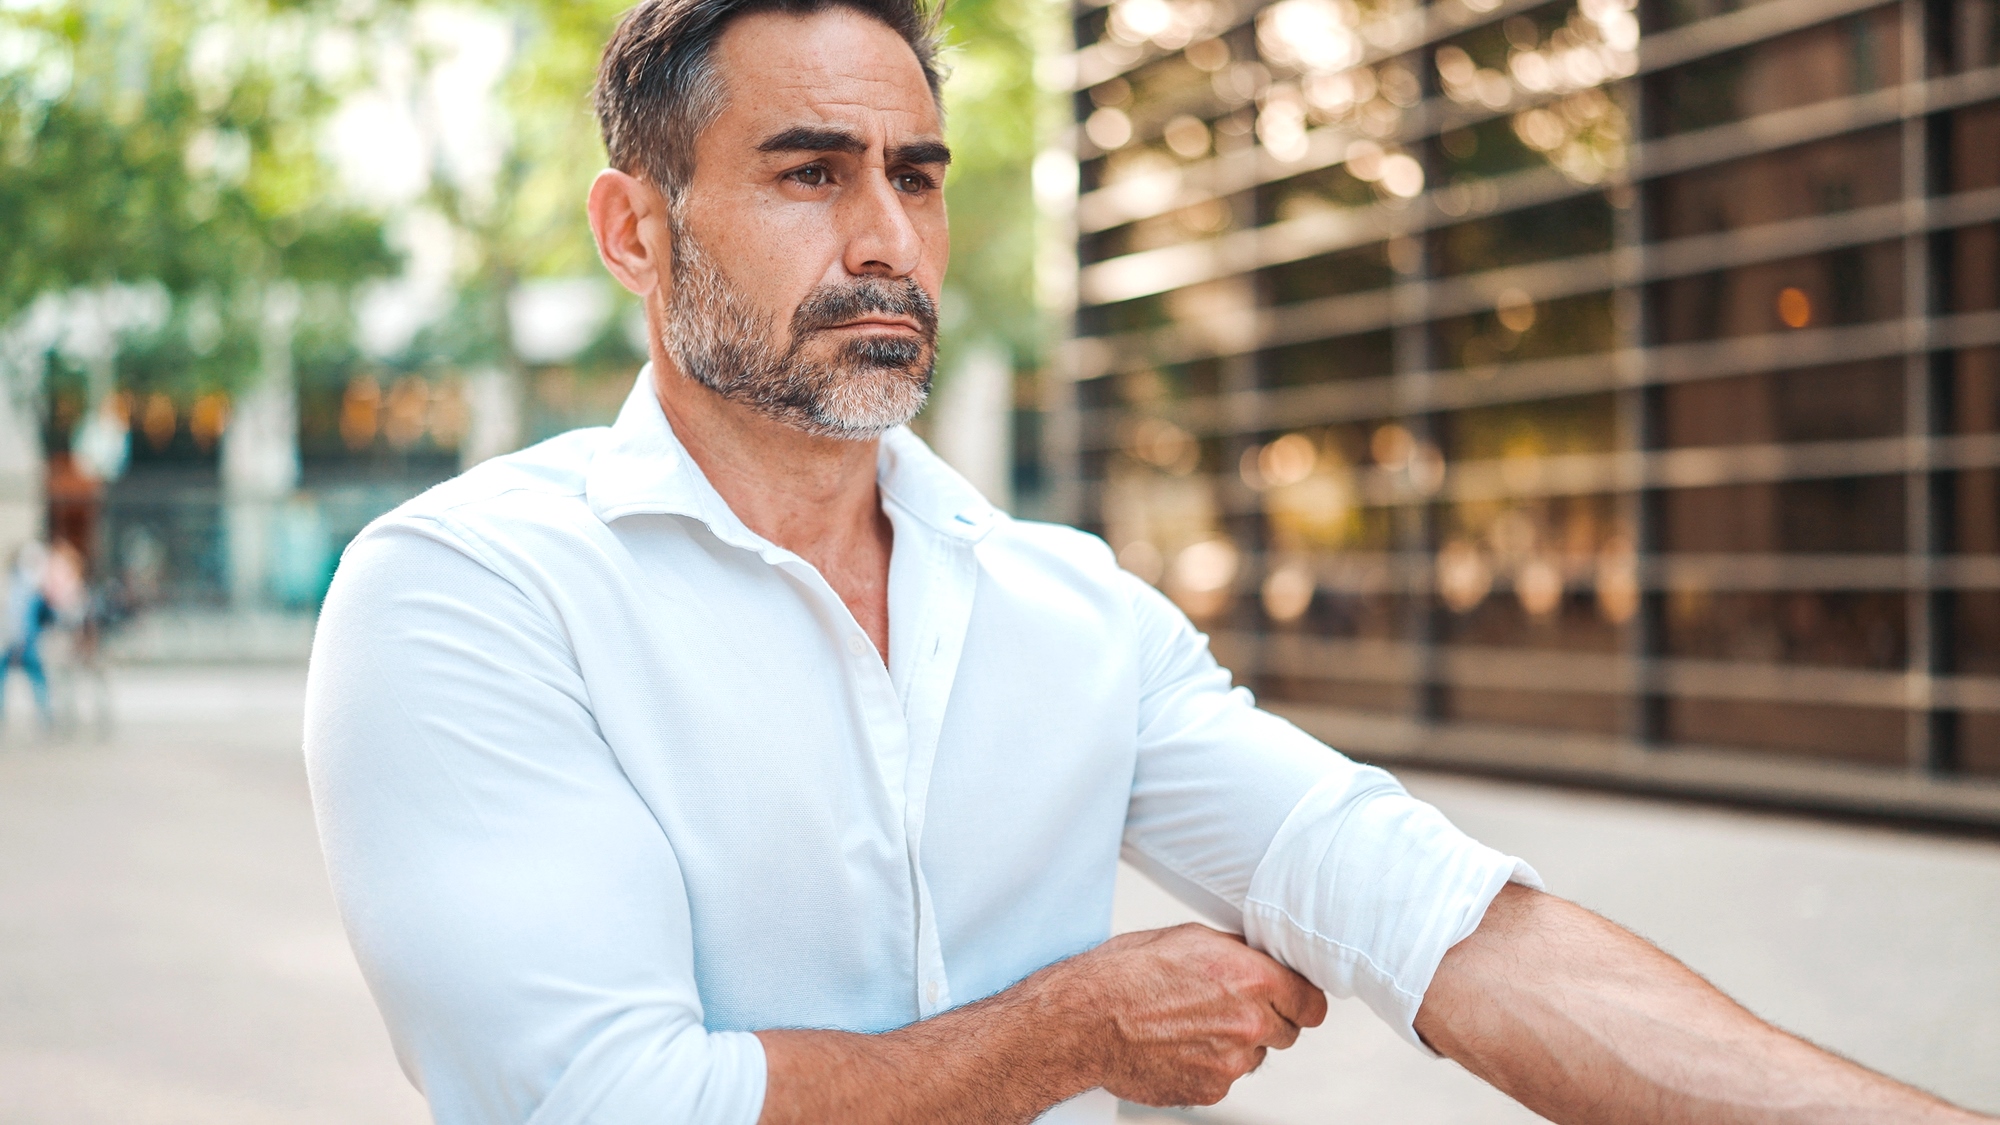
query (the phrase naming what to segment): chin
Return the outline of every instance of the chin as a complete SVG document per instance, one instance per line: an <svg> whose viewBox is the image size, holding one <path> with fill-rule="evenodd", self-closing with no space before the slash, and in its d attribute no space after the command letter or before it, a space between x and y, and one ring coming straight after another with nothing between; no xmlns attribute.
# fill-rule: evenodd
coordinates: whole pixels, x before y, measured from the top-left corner
<svg viewBox="0 0 2000 1125"><path fill-rule="evenodd" d="M915 418L927 402L930 386L929 367L916 371L875 368L841 370L805 412L801 428L819 436L852 440L870 440Z"/></svg>

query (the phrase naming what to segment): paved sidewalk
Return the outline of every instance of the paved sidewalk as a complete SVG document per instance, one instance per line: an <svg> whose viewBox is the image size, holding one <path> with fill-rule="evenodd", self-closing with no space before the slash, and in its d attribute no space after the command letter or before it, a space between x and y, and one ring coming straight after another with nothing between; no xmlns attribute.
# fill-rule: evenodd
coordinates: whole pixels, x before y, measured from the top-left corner
<svg viewBox="0 0 2000 1125"><path fill-rule="evenodd" d="M118 727L107 741L46 742L29 731L17 678L0 744L0 1125L417 1125L424 1109L401 1075L339 931L320 866L297 748L302 673L284 669L133 669L115 674ZM1555 888L1639 929L1778 1021L1877 1066L1987 1110L2000 1105L2000 844L1442 777L1411 776L1411 785L1477 835L1531 859ZM1497 1123L1534 1120L1451 1064L1426 1060L1350 1002L1199 1120L1259 1125L1396 1122ZM1126 928L1179 922L1185 912L1140 879L1122 884L1117 921Z"/></svg>
<svg viewBox="0 0 2000 1125"><path fill-rule="evenodd" d="M20 694L11 699L0 762L0 1124L24 1125L415 1125L428 1119L421 1100L401 1076L337 922L319 857L298 749L303 670L282 668L114 672L116 726L109 740L48 741L32 733Z"/></svg>

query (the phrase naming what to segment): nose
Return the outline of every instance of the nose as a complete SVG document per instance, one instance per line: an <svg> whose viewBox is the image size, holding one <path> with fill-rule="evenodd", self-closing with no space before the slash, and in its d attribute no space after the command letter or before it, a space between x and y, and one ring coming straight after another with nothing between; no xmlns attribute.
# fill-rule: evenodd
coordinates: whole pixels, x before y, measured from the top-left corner
<svg viewBox="0 0 2000 1125"><path fill-rule="evenodd" d="M866 176L844 199L843 218L848 233L843 265L852 276L906 277L918 267L923 250L921 237L907 209L904 195L897 191L887 175L877 173Z"/></svg>

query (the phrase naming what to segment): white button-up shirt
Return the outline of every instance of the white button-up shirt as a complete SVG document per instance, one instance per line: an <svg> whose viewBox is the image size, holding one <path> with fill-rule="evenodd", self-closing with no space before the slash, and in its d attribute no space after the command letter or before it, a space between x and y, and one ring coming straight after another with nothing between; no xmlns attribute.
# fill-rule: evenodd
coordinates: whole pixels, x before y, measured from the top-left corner
<svg viewBox="0 0 2000 1125"><path fill-rule="evenodd" d="M578 431L483 465L380 518L348 548L322 614L311 667L305 749L332 882L358 957L405 1068L442 1123L754 1123L765 1091L759 1028L891 1029L990 994L1107 938L1119 855L1336 996L1358 996L1406 1037L1433 970L1509 878L1534 881L1528 868L1467 838L1382 771L1356 764L1254 706L1171 602L1123 571L1096 537L1000 514L905 429L882 441L878 481L893 537L887 665L816 568L744 526L672 434L644 372L613 427ZM1057 1108L1046 1121L1107 1123L1114 1103L1099 1090Z"/></svg>

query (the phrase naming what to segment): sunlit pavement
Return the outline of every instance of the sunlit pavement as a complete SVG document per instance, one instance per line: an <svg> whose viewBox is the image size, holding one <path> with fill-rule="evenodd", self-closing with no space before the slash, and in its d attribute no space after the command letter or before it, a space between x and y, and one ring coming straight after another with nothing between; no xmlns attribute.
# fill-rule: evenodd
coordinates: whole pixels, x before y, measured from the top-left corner
<svg viewBox="0 0 2000 1125"><path fill-rule="evenodd" d="M0 1125L229 1125L248 1123L401 1125L425 1120L421 1103L401 1075L338 929L317 853L296 745L303 677L297 668L135 669L114 673L115 727L108 738L35 734L18 678L8 685L8 724L0 745ZM1554 888L1640 930L1774 1020L1859 1059L1985 1110L2000 1105L2000 843L1415 774L1410 785L1479 837L1529 858ZM1255 1125L1371 1122L1478 1123L1534 1120L1450 1063L1427 1060L1350 1001L1213 1109L1160 1118ZM1186 913L1136 877L1121 885L1120 927L1171 924Z"/></svg>

